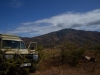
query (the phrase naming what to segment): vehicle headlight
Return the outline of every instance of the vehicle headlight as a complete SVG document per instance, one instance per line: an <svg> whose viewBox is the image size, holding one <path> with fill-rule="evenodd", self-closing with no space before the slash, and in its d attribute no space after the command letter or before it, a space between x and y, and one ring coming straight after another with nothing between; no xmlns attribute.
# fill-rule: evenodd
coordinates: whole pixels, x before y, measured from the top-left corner
<svg viewBox="0 0 100 75"><path fill-rule="evenodd" d="M37 61L38 59L38 55L34 54L36 55L33 55L33 60Z"/></svg>
<svg viewBox="0 0 100 75"><path fill-rule="evenodd" d="M5 55L5 58L8 59L13 58L13 55Z"/></svg>

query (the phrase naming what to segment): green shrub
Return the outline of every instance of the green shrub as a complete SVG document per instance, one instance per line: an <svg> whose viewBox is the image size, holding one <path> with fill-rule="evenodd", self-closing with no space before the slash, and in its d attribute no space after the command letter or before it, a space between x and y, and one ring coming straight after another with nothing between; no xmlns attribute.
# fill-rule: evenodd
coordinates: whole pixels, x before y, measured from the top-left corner
<svg viewBox="0 0 100 75"><path fill-rule="evenodd" d="M69 60L69 64L72 66L74 66L78 64L84 52L84 50L74 50L70 53Z"/></svg>
<svg viewBox="0 0 100 75"><path fill-rule="evenodd" d="M16 58L18 59L12 58L2 61L0 61L0 73L5 75L10 73L13 72L15 72L13 73L17 75L17 74L21 75L22 71L23 70L24 72L24 74L28 74L29 72L29 70L25 68L23 69L21 67L19 66L27 60L25 58L21 59L23 58ZM1 60L1 56L0 58ZM20 72L19 70L20 68Z"/></svg>
<svg viewBox="0 0 100 75"><path fill-rule="evenodd" d="M85 51L86 50L84 50L81 48L80 48L76 45L72 43L67 43L62 46L61 47L61 60L62 58L61 62L63 63L67 63L71 66L74 66L78 64L81 58Z"/></svg>
<svg viewBox="0 0 100 75"><path fill-rule="evenodd" d="M40 62L43 58L44 60L44 52L43 54L44 47L42 46L38 46L37 50L38 52L39 59L38 62Z"/></svg>

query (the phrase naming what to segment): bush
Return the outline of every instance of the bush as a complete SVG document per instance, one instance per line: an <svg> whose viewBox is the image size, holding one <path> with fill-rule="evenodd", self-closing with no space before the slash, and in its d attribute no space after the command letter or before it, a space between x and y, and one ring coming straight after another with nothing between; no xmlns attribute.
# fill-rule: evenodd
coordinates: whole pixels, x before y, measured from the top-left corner
<svg viewBox="0 0 100 75"><path fill-rule="evenodd" d="M78 64L81 58L85 51L86 50L84 50L81 48L80 48L76 45L72 43L67 43L62 46L61 47L61 60L62 58L61 62L63 63L67 63L71 66L74 66Z"/></svg>
<svg viewBox="0 0 100 75"><path fill-rule="evenodd" d="M84 52L84 50L74 50L70 53L69 60L69 64L72 66L74 66L78 64Z"/></svg>
<svg viewBox="0 0 100 75"><path fill-rule="evenodd" d="M38 51L39 61L38 59L39 63L44 57L44 54L43 53L44 47L42 46L38 46L37 51Z"/></svg>
<svg viewBox="0 0 100 75"><path fill-rule="evenodd" d="M7 75L8 74L9 75L10 73L14 74L13 73L16 75L21 75L23 71L23 74L27 75L29 73L29 69L23 68L22 68L19 66L27 60L24 58L23 59L19 58L15 59L16 58L11 58L3 61L0 61L0 74ZM0 58L1 60L1 56Z"/></svg>

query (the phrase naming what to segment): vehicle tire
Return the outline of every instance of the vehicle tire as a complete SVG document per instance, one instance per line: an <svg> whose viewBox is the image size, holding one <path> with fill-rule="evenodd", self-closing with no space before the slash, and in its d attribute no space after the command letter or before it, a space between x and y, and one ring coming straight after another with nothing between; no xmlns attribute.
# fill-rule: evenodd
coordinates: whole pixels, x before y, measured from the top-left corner
<svg viewBox="0 0 100 75"><path fill-rule="evenodd" d="M33 62L31 66L29 71L32 72L36 72L37 68L37 63L35 62Z"/></svg>

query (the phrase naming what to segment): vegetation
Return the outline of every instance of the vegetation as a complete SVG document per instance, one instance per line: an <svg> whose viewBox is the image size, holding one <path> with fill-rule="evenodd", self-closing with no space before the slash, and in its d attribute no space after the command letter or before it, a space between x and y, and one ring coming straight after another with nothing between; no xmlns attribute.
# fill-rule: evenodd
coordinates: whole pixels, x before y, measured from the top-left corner
<svg viewBox="0 0 100 75"><path fill-rule="evenodd" d="M0 55L0 74L5 74L12 75L10 74L20 75L25 74L23 75L27 75L31 72L29 71L35 72L37 68L38 69L37 73L40 70L46 69L46 70L50 69L49 70L53 68L51 67L58 67L58 68L63 65L65 66L64 69L62 67L61 70L56 71L59 72L59 74L62 70L66 70L67 72L67 66L75 67L79 69L79 71L81 67L84 67L83 71L84 70L86 72L92 73L89 75L98 75L99 73L99 71L100 69L97 70L97 66L100 62L100 44L99 44L92 48L90 48L90 43L85 44L83 47L80 47L79 45L69 42L64 44L63 44L59 46L59 48L56 47L56 48L43 49L45 48L42 46L38 46L38 50L37 48L39 55L39 60L37 62L33 62L32 66L33 65L31 68L21 67L19 67L21 63L22 63L28 59L24 58L16 58L18 59L12 58L13 59L3 60L2 57L2 52ZM92 57L92 56L96 58L97 60L96 62L92 63L83 59L83 57L86 55L88 55ZM53 74L57 73L56 72L55 70ZM20 63L18 64L16 66L16 63ZM91 67L89 68L87 69L87 67ZM73 69L72 67L71 70ZM59 75L58 73L56 74ZM83 75L85 74L84 72ZM92 50L89 50L90 49ZM77 67L78 66L80 67ZM89 69L89 72L88 70Z"/></svg>
<svg viewBox="0 0 100 75"><path fill-rule="evenodd" d="M66 75L64 74L73 75L77 75L75 74L79 75L81 74L82 75L99 75L100 73L100 58L99 60L100 56L100 52L99 54L100 48L99 50L100 46L99 45L91 46L90 42L86 42L85 45L81 46L78 45L70 42L66 42L68 43L62 44L58 47L46 49L42 50L44 57L43 55L43 59L41 63L39 64L38 69L36 72L37 73L32 73L32 75L47 75L49 72L49 75ZM97 62L94 62L87 60L84 58L86 54L87 56L91 57L95 58L97 60L95 61ZM95 57L95 53L96 54L96 58Z"/></svg>
<svg viewBox="0 0 100 75"><path fill-rule="evenodd" d="M1 48L0 51L1 51L0 54L0 75L8 75L12 74L17 75L23 75L21 74L27 75L31 72L35 72L39 63L40 62L42 58L42 54L41 49L43 48L38 47L39 55L39 57L40 59L36 61L33 61L32 66L30 67L21 67L21 63L22 64L27 61L29 61L29 59L26 59L25 56L21 57L21 55L15 54L14 53L13 57L5 60L4 58L4 54L1 50Z"/></svg>
<svg viewBox="0 0 100 75"><path fill-rule="evenodd" d="M14 72L15 75L19 75L23 73L27 74L28 74L29 70L27 69L26 68L21 70L21 69L20 65L26 61L26 59L25 58L21 59L23 58L16 58L18 59L12 58L9 59L2 61L1 60L0 67L1 74L7 75L6 74L10 75L8 74L13 74ZM23 71L24 71L25 72L23 72Z"/></svg>
<svg viewBox="0 0 100 75"><path fill-rule="evenodd" d="M71 66L74 66L78 64L82 57L85 51L85 50L81 48L77 48L79 47L72 43L65 43L64 45L60 47L61 51L61 57L62 61L61 59L62 63L67 63Z"/></svg>

